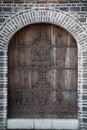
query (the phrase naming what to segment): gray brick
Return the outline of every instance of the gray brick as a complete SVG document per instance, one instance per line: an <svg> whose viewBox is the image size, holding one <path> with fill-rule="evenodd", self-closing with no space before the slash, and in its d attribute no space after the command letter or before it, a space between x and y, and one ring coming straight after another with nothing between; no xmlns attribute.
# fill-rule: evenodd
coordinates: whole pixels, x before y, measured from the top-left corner
<svg viewBox="0 0 87 130"><path fill-rule="evenodd" d="M76 3L72 3L74 4L70 4L71 6L76 7Z"/></svg>
<svg viewBox="0 0 87 130"><path fill-rule="evenodd" d="M2 12L2 7L0 7L0 12Z"/></svg>
<svg viewBox="0 0 87 130"><path fill-rule="evenodd" d="M4 52L0 52L0 56L3 56L4 54Z"/></svg>
<svg viewBox="0 0 87 130"><path fill-rule="evenodd" d="M5 22L5 18L0 18L0 23L4 23Z"/></svg>
<svg viewBox="0 0 87 130"><path fill-rule="evenodd" d="M13 8L11 7L3 7L3 11L6 12L13 12Z"/></svg>
<svg viewBox="0 0 87 130"><path fill-rule="evenodd" d="M83 96L83 99L86 100L87 100L87 96Z"/></svg>
<svg viewBox="0 0 87 130"><path fill-rule="evenodd" d="M87 7L81 7L81 11L87 11Z"/></svg>
<svg viewBox="0 0 87 130"><path fill-rule="evenodd" d="M77 8L78 7L80 6L80 7L84 4L81 3L76 4Z"/></svg>
<svg viewBox="0 0 87 130"><path fill-rule="evenodd" d="M8 4L6 5L10 7L11 5L12 4Z"/></svg>
<svg viewBox="0 0 87 130"><path fill-rule="evenodd" d="M0 84L0 89L5 87L4 86L3 84Z"/></svg>
<svg viewBox="0 0 87 130"><path fill-rule="evenodd" d="M3 76L3 73L0 73L0 78L4 77ZM0 66L1 66L1 65L0 64Z"/></svg>
<svg viewBox="0 0 87 130"><path fill-rule="evenodd" d="M25 10L24 9L24 7L14 7L14 12L17 12Z"/></svg>
<svg viewBox="0 0 87 130"><path fill-rule="evenodd" d="M80 11L80 7L72 7L71 6L70 11L76 12L74 11Z"/></svg>
<svg viewBox="0 0 87 130"><path fill-rule="evenodd" d="M87 3L87 0L81 0L82 3Z"/></svg>
<svg viewBox="0 0 87 130"><path fill-rule="evenodd" d="M83 119L84 123L87 123L87 119Z"/></svg>
<svg viewBox="0 0 87 130"><path fill-rule="evenodd" d="M71 4L69 3L67 4L65 5L67 6L71 6Z"/></svg>
<svg viewBox="0 0 87 130"><path fill-rule="evenodd" d="M3 117L0 117L0 122L3 121Z"/></svg>
<svg viewBox="0 0 87 130"><path fill-rule="evenodd" d="M0 106L3 106L3 102L0 102Z"/></svg>
<svg viewBox="0 0 87 130"><path fill-rule="evenodd" d="M4 107L2 106L0 106L0 111L3 110ZM2 118L0 116L0 122Z"/></svg>
<svg viewBox="0 0 87 130"><path fill-rule="evenodd" d="M60 7L60 10L65 11L67 11L68 13L69 9L68 7Z"/></svg>
<svg viewBox="0 0 87 130"><path fill-rule="evenodd" d="M86 18L79 18L77 19L81 21L79 22L86 22Z"/></svg>
<svg viewBox="0 0 87 130"><path fill-rule="evenodd" d="M3 99L5 97L2 95L0 95L0 99Z"/></svg>
<svg viewBox="0 0 87 130"><path fill-rule="evenodd" d="M87 6L86 2L85 4L82 5L86 7L87 7Z"/></svg>

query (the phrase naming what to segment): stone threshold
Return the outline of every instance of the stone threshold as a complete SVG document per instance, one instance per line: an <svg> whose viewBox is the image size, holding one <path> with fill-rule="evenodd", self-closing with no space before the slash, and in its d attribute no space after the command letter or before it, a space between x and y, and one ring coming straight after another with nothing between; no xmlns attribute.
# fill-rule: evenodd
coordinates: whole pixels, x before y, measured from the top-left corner
<svg viewBox="0 0 87 130"><path fill-rule="evenodd" d="M8 119L7 122L7 129L11 130L12 128L12 130L15 129L23 129L21 130L25 129L27 130L32 129L41 130L39 129L43 130L48 129L52 130L50 129L54 130L53 129L57 130L55 129L59 130L63 129L64 130L73 130L78 129L78 119L25 119L16 118L12 119Z"/></svg>

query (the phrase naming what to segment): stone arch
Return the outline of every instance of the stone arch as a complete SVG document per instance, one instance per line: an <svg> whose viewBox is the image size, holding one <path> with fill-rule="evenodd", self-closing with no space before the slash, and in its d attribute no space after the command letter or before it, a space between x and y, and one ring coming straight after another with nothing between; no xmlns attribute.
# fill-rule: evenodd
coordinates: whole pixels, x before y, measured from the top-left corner
<svg viewBox="0 0 87 130"><path fill-rule="evenodd" d="M15 15L6 20L6 22L2 25L0 31L1 29L0 38L0 45L1 43L0 49L6 49L8 45L10 39L16 31L17 31L23 27L30 24L35 23L42 22L51 23L62 27L68 31L69 33L73 35L73 36L76 40L78 44L78 46L80 46L84 49L86 49L87 47L86 48L87 34L86 29L80 21L74 18L70 15L69 14L62 11L51 8L44 7L40 8L40 7L38 8L34 8L27 10L26 10Z"/></svg>
<svg viewBox="0 0 87 130"><path fill-rule="evenodd" d="M86 47L87 41L87 32L85 26L78 20L74 18L70 15L69 14L62 11L51 8L46 7L42 7L36 8L34 6L34 8L20 12L16 14L11 17L8 18L5 23L4 22L0 29L0 85L1 91L0 95L2 96L2 101L3 105L2 110L2 114L0 122L0 123L4 124L0 127L3 129L6 129L7 109L7 72L8 72L7 67L7 57L8 45L11 38L16 32L25 26L29 25L29 24L45 22L43 23L51 23L55 25L57 25L65 29L74 37L77 42L78 48L78 69L78 76L79 74L78 81L78 93L80 96L80 101L78 106L79 106L79 127L83 128L85 123L83 122L87 120L85 117L86 120L84 120L85 114L84 117L81 117L81 115L85 109L83 111L83 103L85 102L85 98L83 101L83 95L84 93L82 87L83 89L83 85L85 86L86 84L84 85L83 82L85 78L84 79L83 66L84 62L83 59L83 55L85 55L87 55L87 51L86 53L87 45ZM87 58L87 56L86 56L86 60Z"/></svg>

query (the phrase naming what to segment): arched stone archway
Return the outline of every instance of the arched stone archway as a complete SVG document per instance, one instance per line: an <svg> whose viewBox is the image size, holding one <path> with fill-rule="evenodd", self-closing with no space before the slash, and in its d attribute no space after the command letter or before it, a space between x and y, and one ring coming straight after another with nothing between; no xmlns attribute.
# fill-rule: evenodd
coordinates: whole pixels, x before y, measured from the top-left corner
<svg viewBox="0 0 87 130"><path fill-rule="evenodd" d="M0 34L0 89L1 103L1 115L0 119L1 125L1 129L6 129L7 111L7 90L8 78L7 74L8 70L7 59L8 61L7 53L8 49L8 45L11 38L16 32L25 26L30 24L37 23L51 23L55 25L57 25L65 29L74 37L77 42L78 50L78 98L78 104L79 108L78 112L79 128L87 128L86 124L87 120L86 116L87 110L86 111L87 105L84 103L86 102L87 84L86 80L87 78L86 66L87 56L87 50L86 52L87 46L86 47L87 38L87 34L86 29L78 20L74 18L70 15L66 13L59 10L56 10L52 8L48 8L44 6L45 7L33 8L19 13L7 19L7 21L1 26L0 31L1 31Z"/></svg>
<svg viewBox="0 0 87 130"><path fill-rule="evenodd" d="M7 20L1 27L0 32L1 30L0 39L0 45L1 43L0 49L6 49L6 48L8 45L10 39L13 35L17 31L23 27L30 24L35 23L42 22L51 23L59 26L62 27L72 34L75 39L77 42L78 46L81 46L82 49L86 49L86 43L87 37L86 37L87 35L86 28L82 25L80 21L74 18L70 15L69 14L59 10L57 10L50 8L50 9L46 7L41 7L43 8L39 7L41 8L35 8L21 12L7 19Z"/></svg>

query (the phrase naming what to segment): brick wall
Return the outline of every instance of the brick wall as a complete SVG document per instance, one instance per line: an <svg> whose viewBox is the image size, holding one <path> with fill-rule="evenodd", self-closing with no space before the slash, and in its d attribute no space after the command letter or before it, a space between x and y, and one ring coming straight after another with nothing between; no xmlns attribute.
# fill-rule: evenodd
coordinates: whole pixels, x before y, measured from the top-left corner
<svg viewBox="0 0 87 130"><path fill-rule="evenodd" d="M87 0L82 0L82 3L81 1L77 2L57 2L54 0L52 1L54 2L49 2L45 3L48 5L46 6L51 6L56 9L59 9L63 11L68 12L75 17L79 19L79 20L85 24L87 23ZM4 1L0 1L0 25L9 17L14 14L21 11L32 8L34 6L43 6L41 5L45 2L29 2L29 3L25 1L24 3L23 0L19 2L11 2L14 0L2 0ZM27 0L29 1L31 0Z"/></svg>
<svg viewBox="0 0 87 130"><path fill-rule="evenodd" d="M69 31L77 41L78 45L79 54L78 55L79 60L78 61L79 68L78 70L79 76L78 93L80 98L79 103L79 129L86 130L87 128L87 105L85 105L87 97L86 98L87 92L86 88L87 86L86 78L87 79L86 75L87 71L86 66L84 67L85 64L87 60L87 51L86 53L87 47L87 36L86 32L87 20L87 0L79 0L79 2L69 2L61 1L63 2L58 2L58 0L51 2L44 2L40 1L38 2L32 1L28 3L27 0L20 0L20 2L13 0L15 1L7 0L2 0L4 1L0 1L0 24L1 28L0 39L0 113L1 111L0 120L0 130L6 129L7 109L6 103L7 103L7 57L7 45L11 37L17 30L30 23L32 23L36 21L49 22L59 25ZM48 20L48 15L46 18L46 12L48 9L48 14L51 12L49 11L53 11L52 15L53 16L49 15L49 19ZM41 13L40 9L43 10L45 15L44 18L41 18ZM65 12L67 12L67 14L63 14L63 12L61 14L61 11L58 11L58 9L64 11ZM31 13L26 10L30 9L32 10ZM25 17L25 19L23 22L23 17ZM48 8L46 9L44 11L44 8ZM34 11L35 9L37 12L37 13ZM82 48L79 48L79 44L80 46ZM54 10L56 11L54 13L53 9ZM83 99L84 97L85 94L85 99ZM58 13L56 16L56 12ZM83 54L83 50L85 50L84 52ZM10 16L15 15L12 17ZM28 17L29 15L30 17L30 18ZM61 16L61 18L58 17ZM28 20L27 22L25 21ZM35 16L36 14L36 18ZM33 15L33 19L32 17ZM73 18L74 16L74 20ZM69 23L68 21L69 19ZM84 61L83 59L84 57ZM85 74L85 78L84 76ZM84 113L85 111L85 115Z"/></svg>

